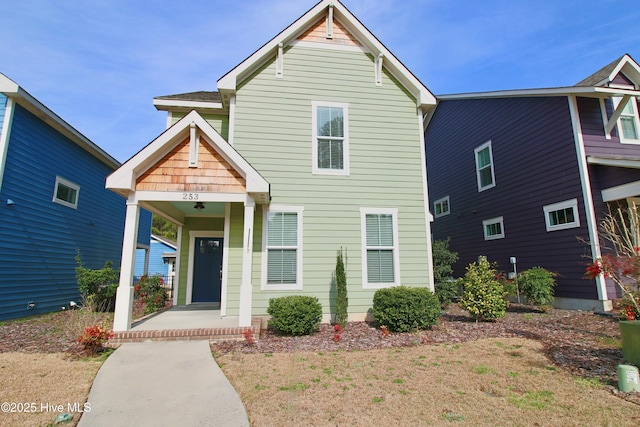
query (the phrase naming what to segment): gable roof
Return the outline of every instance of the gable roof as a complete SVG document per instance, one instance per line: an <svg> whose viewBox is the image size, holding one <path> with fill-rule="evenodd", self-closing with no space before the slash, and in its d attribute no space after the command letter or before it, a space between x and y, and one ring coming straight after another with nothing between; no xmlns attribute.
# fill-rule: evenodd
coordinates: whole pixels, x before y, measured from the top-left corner
<svg viewBox="0 0 640 427"><path fill-rule="evenodd" d="M234 93L239 84L264 62L276 55L279 44L286 46L325 16L329 8L333 7L333 17L376 58L380 54L384 56L383 67L393 75L415 98L418 107L430 107L435 105L436 101L435 96L390 52L339 0L322 0L288 27L219 79L217 84L224 103L228 102L228 97Z"/></svg>
<svg viewBox="0 0 640 427"><path fill-rule="evenodd" d="M137 179L150 168L188 135L192 124L197 127L214 149L218 153L246 180L246 193L254 193L267 198L270 190L268 182L195 110L186 115L122 165L119 169L106 178L106 187L126 197L131 193L135 191Z"/></svg>
<svg viewBox="0 0 640 427"><path fill-rule="evenodd" d="M43 104L16 83L0 72L0 92L7 96L52 127L70 140L113 169L119 168L120 163L110 155L98 146Z"/></svg>
<svg viewBox="0 0 640 427"><path fill-rule="evenodd" d="M640 68L636 62L627 53L612 62L576 84L577 87L595 87L593 86L607 87L611 86L615 79L621 73L633 84L636 90L640 87Z"/></svg>

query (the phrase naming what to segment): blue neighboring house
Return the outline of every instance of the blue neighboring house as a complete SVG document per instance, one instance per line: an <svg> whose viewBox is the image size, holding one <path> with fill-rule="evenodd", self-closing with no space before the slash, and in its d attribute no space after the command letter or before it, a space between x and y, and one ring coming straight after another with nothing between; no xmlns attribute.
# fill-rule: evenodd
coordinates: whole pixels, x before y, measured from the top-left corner
<svg viewBox="0 0 640 427"><path fill-rule="evenodd" d="M134 274L136 282L143 275L153 276L157 275L162 277L171 297L175 277L176 251L177 246L175 242L153 234L151 236L149 249L144 248L136 250L136 258Z"/></svg>
<svg viewBox="0 0 640 427"><path fill-rule="evenodd" d="M105 178L119 167L120 163L80 133L9 78L0 73L0 320L15 318L68 308L71 301L80 302L75 275L76 254L79 249L86 268L102 268L107 260L112 261L115 269L120 268L125 212L125 199L105 188ZM140 215L138 230L138 246L148 248L152 215L144 210Z"/></svg>
<svg viewBox="0 0 640 427"><path fill-rule="evenodd" d="M596 280L584 280L585 266L601 254L605 243L600 239L598 226L608 211L640 200L640 121L638 117L638 100L640 96L640 66L628 55L624 55L574 86L438 96L438 106L429 117L425 137L429 194L434 221L432 225L434 239L450 238L450 248L459 253L459 262L453 267L457 276L465 275L465 266L484 255L504 272L514 271L510 258L515 257L517 270L540 266L557 273L556 306L592 310L610 310L618 291L601 276Z"/></svg>

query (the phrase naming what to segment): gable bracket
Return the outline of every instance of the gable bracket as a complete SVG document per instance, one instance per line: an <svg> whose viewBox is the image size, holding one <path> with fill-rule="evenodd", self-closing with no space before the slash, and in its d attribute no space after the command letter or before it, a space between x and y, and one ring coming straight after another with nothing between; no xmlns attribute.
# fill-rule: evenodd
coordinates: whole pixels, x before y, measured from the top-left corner
<svg viewBox="0 0 640 427"><path fill-rule="evenodd" d="M276 68L276 78L283 78L283 44L281 41L278 45L277 51Z"/></svg>
<svg viewBox="0 0 640 427"><path fill-rule="evenodd" d="M198 168L198 153L199 137L196 126L195 122L190 122L190 140L189 161L188 166L191 168Z"/></svg>
<svg viewBox="0 0 640 427"><path fill-rule="evenodd" d="M631 97L630 95L624 95L621 101L618 105L612 116L609 119L605 126L605 135L609 140L611 132L617 121L620 117L624 108L625 108Z"/></svg>
<svg viewBox="0 0 640 427"><path fill-rule="evenodd" d="M333 14L334 10L333 8L333 4L330 4L328 10L326 28L326 38L328 39L332 39L333 37Z"/></svg>
<svg viewBox="0 0 640 427"><path fill-rule="evenodd" d="M375 80L376 86L382 86L382 72L384 55L383 53L379 53L375 61Z"/></svg>

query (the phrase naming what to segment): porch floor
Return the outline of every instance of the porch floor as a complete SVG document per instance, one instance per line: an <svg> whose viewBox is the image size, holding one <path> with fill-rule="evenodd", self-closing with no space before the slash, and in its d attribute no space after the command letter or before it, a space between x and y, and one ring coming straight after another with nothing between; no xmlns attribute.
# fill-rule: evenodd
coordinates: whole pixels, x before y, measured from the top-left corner
<svg viewBox="0 0 640 427"><path fill-rule="evenodd" d="M238 340L244 339L243 334L249 327L238 327L238 316L220 317L220 310L209 305L203 304L191 304L193 305L175 306L165 311L133 323L130 331L114 332L114 336L108 343L115 345L128 342L167 341L180 340L207 340L211 341ZM254 338L259 339L262 319L257 317L252 319L252 329Z"/></svg>

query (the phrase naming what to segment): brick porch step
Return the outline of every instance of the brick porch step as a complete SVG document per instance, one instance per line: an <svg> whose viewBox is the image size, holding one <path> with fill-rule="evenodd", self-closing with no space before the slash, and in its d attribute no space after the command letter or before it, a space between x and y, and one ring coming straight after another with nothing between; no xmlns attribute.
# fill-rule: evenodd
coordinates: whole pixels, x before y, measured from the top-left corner
<svg viewBox="0 0 640 427"><path fill-rule="evenodd" d="M134 342L165 341L194 340L224 341L241 340L245 339L243 334L249 328L245 327L223 327L219 328L202 328L180 329L154 330L134 330L119 332L115 332L113 337L107 343L113 346L125 343ZM259 339L261 327L261 318L253 319L251 328L255 339Z"/></svg>

